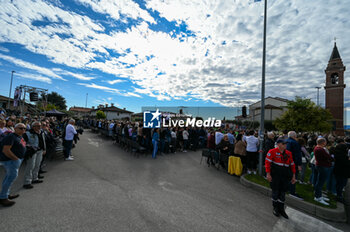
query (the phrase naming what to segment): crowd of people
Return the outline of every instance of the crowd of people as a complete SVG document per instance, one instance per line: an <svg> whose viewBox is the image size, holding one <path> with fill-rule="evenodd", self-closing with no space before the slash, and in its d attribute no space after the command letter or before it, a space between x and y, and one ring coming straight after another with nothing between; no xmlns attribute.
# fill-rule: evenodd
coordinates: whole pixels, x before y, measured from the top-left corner
<svg viewBox="0 0 350 232"><path fill-rule="evenodd" d="M243 172L249 174L256 174L258 162L259 153L263 153L264 167L264 177L272 183L274 212L275 216L285 216L284 207L285 193L289 192L291 196L302 199L302 196L297 193L296 182L303 184L313 184L315 201L328 206L329 199L322 195L322 190L325 184L329 193L336 195L338 201L344 202L343 190L350 175L350 137L338 137L331 135L319 135L289 131L284 131L280 134L273 132L267 132L263 141L259 141L257 131L251 130L237 130L230 123L225 123L219 128L192 127L144 128L142 122L135 122L111 120L101 120L86 118L77 122L78 127L90 128L96 131L101 131L106 135L114 139L116 143L121 143L121 138L135 142L155 159L160 155L171 153L184 152L190 150L205 149L214 155L207 158L208 166L220 167L227 170L229 157L234 156L239 157L243 166ZM69 161L75 160L70 151L82 130L75 127L75 120L66 118L59 120L53 117L32 117L28 115L24 117L19 117L2 115L0 121L0 164L6 169L6 175L3 181L0 196L0 205L10 206L15 202L11 200L19 196L10 194L10 187L18 175L18 171L23 160L25 160L23 187L27 189L32 189L34 184L43 183L43 169L45 157L53 153L57 144L58 138L62 138L64 148L64 160ZM311 176L306 180L306 170L311 169Z"/></svg>
<svg viewBox="0 0 350 232"><path fill-rule="evenodd" d="M24 172L23 188L28 189L32 189L35 184L43 183L44 175L42 175L48 171L43 169L46 165L45 160L55 154L57 145L63 141L65 161L75 160L71 155L72 144L78 133L73 126L75 121L72 119L63 118L63 120L58 120L54 117L35 116L27 115L22 117L18 117L14 115L8 116L2 111L0 115L0 166L3 166L6 172L5 176L3 180L0 195L0 204L4 206L12 206L16 202L12 200L20 196L17 194L10 194L11 186L16 179L20 168L22 164L26 167L23 168Z"/></svg>
<svg viewBox="0 0 350 232"><path fill-rule="evenodd" d="M294 131L284 131L280 134L273 132L266 132L261 151L257 131L251 130L237 130L229 124L225 124L220 128L199 128L187 127L158 128L152 129L143 127L142 123L121 121L88 119L83 119L84 126L101 130L105 130L107 135L114 138L117 143L120 137L129 139L137 142L152 154L152 158L168 153L185 152L190 149L194 151L199 148L205 148L210 150L214 156L207 158L207 164L221 167L227 170L229 156L235 156L240 157L244 168L243 171L249 174L256 174L258 162L259 152L263 153L264 166L265 177L267 178L268 155L270 151L279 147L284 151L277 152L282 154L285 150L291 153L292 164L294 168L295 182L288 183L286 191L292 196L299 199L304 199L297 191L295 183L306 184L310 184L314 187L315 201L325 205L329 205L327 197L322 197L322 188L326 184L328 192L337 196L337 201L344 202L343 193L344 188L350 175L350 137L337 137L330 134L320 135L305 133L297 133ZM311 174L308 180L306 180L306 170L311 168ZM291 182L293 169L289 176L289 182Z"/></svg>

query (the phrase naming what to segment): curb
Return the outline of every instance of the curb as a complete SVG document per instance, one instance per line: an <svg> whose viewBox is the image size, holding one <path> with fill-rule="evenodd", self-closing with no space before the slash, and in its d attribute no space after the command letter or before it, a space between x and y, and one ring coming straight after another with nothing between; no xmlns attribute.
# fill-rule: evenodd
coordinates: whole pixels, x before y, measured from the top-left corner
<svg viewBox="0 0 350 232"><path fill-rule="evenodd" d="M286 201L287 205L291 207L311 215L327 220L335 222L347 222L347 218L345 210L344 205L338 202L337 203L337 209L324 208L308 202L302 201L286 195ZM268 197L271 197L271 189L260 185L250 181L245 178L246 173L245 175L241 176L240 180L241 184L249 188L251 188L259 192Z"/></svg>

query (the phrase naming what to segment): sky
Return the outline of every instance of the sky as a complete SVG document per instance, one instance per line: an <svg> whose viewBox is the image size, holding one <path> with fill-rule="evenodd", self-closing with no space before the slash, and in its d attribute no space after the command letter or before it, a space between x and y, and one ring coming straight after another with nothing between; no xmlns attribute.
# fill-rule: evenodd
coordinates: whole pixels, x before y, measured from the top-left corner
<svg viewBox="0 0 350 232"><path fill-rule="evenodd" d="M68 106L85 106L86 95L88 94L88 107L111 103L134 112L140 112L143 106L165 106L238 107L258 101L261 96L261 79L263 24L263 1L253 0L66 0L0 0L0 95L8 96L12 69L14 72L13 89L22 84L43 88L57 92L66 98ZM334 45L334 36L344 65L350 65L350 0L325 0L313 1L291 0L268 0L267 34L266 81L266 96L280 97L292 100L296 96L306 97L316 101L317 91L315 87L325 85L325 70ZM350 107L350 75L345 71L345 82L348 86L345 91L345 106ZM324 88L320 92L320 104L324 105Z"/></svg>

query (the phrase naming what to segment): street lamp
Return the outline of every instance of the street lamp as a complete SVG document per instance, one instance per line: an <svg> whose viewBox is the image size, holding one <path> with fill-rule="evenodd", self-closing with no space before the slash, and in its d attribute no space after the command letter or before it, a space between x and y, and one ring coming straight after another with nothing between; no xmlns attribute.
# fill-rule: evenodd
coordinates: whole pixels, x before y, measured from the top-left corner
<svg viewBox="0 0 350 232"><path fill-rule="evenodd" d="M317 90L317 106L319 106L319 89L322 87L315 87Z"/></svg>
<svg viewBox="0 0 350 232"><path fill-rule="evenodd" d="M262 70L262 78L261 99L261 112L260 125L259 138L260 142L259 157L259 165L258 172L259 170L259 175L262 176L263 170L263 148L264 134L265 104L265 74L266 54L266 29L267 19L266 21L267 15L267 0L265 0L264 5L264 23L263 44L263 49Z"/></svg>
<svg viewBox="0 0 350 232"><path fill-rule="evenodd" d="M13 79L13 75L15 72L16 71L12 71L11 75L11 79L9 93L8 103L7 108L10 109L10 102L11 92Z"/></svg>
<svg viewBox="0 0 350 232"><path fill-rule="evenodd" d="M259 175L262 176L263 170L263 159L264 137L264 133L265 127L264 129L265 115L265 74L266 54L266 27L267 7L267 0L265 0L264 9L264 29L263 50L262 70L261 85L261 102L260 121L260 125L259 138L260 142L259 157Z"/></svg>

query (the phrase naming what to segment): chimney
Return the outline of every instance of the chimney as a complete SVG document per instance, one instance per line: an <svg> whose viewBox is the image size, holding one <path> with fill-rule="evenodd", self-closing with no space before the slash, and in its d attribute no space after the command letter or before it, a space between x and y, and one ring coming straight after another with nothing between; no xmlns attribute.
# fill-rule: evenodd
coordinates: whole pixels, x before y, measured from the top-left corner
<svg viewBox="0 0 350 232"><path fill-rule="evenodd" d="M94 105L93 107L92 105L92 109L95 109Z"/></svg>
<svg viewBox="0 0 350 232"><path fill-rule="evenodd" d="M107 102L105 105L105 108L109 107L108 106Z"/></svg>
<svg viewBox="0 0 350 232"><path fill-rule="evenodd" d="M126 110L126 108L123 108L123 110Z"/></svg>
<svg viewBox="0 0 350 232"><path fill-rule="evenodd" d="M111 106L114 107L114 103L111 103Z"/></svg>

